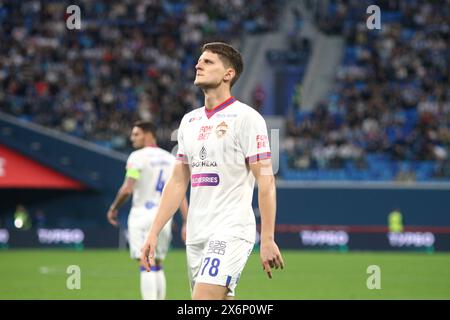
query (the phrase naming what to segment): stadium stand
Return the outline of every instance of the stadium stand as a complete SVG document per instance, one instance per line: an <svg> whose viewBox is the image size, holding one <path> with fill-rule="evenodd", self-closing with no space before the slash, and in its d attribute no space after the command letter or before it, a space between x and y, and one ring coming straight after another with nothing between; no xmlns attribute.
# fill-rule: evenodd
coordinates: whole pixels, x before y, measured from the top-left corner
<svg viewBox="0 0 450 320"><path fill-rule="evenodd" d="M0 3L0 26L4 31L0 33L0 102L1 110L21 118L121 151L130 151L128 140L130 123L139 118L153 121L158 125L161 146L170 148L171 133L176 129L187 108L201 105L197 89L193 86L194 68L199 50L203 43L213 40L231 41L237 45L243 32L258 33L270 31L276 27L278 10L282 3L265 0L234 0L226 3L218 0L206 1L164 0L138 1L78 1L82 14L82 30L69 31L65 24L65 18L62 14L71 3L67 1L21 1L7 0Z"/></svg>
<svg viewBox="0 0 450 320"><path fill-rule="evenodd" d="M129 124L138 118L156 121L159 129L160 144L167 149L172 148L171 135L188 109L202 104L198 91L192 84L195 61L200 44L212 40L226 40L239 46L244 34L269 32L277 29L283 1L254 0L212 1L161 0L139 1L79 1L83 19L83 30L68 32L63 14L70 1L23 1L3 0L0 9L0 25L4 31L0 35L0 109L19 118L59 130L106 147L125 152L131 151L128 139ZM288 180L323 180L436 181L450 179L449 52L449 0L439 2L386 0L377 2L382 11L382 30L367 30L365 23L367 18L366 9L371 1L350 1L329 0L316 3L328 3L324 10L317 10L314 23L325 34L343 36L346 42L344 57L337 73L334 90L313 111L305 110L297 103L299 92L297 84L301 83L311 52L311 45L306 39L289 36L289 49L267 51L267 61L274 69L275 110L279 113L286 112L291 104L298 105L294 115L287 117L286 126L288 136L284 142L285 153L281 157L281 178ZM301 12L295 12L297 31L302 28ZM307 1L309 7L317 2Z"/></svg>
<svg viewBox="0 0 450 320"><path fill-rule="evenodd" d="M450 1L429 2L425 1L377 1L381 8L381 30L369 30L366 26L366 9L372 1L341 1L333 0L316 18L317 25L325 34L345 36L346 46L343 60L336 75L335 87L328 97L312 111L296 109L295 119L288 120L288 131L290 136L285 143L286 154L282 158L283 177L289 180L324 180L431 181L448 180L450 176L450 109L449 60L450 48L448 19L450 7Z"/></svg>

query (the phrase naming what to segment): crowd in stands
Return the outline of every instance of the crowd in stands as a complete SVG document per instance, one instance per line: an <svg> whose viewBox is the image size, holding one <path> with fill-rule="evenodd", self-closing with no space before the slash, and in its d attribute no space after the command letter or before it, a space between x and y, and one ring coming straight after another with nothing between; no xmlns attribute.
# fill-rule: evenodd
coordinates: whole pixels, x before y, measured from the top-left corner
<svg viewBox="0 0 450 320"><path fill-rule="evenodd" d="M255 33L273 30L276 26L280 3L268 0L209 0L123 0L76 1L81 10L81 30L69 30L66 26L66 8L73 3L69 1L31 1L0 0L0 110L14 115L118 150L129 151L130 147L128 140L131 125L136 119L152 120L158 125L160 145L170 148L171 133L177 128L182 117L189 109L203 105L201 93L193 84L196 63L202 44L211 41L227 41L239 47L241 36L246 32Z"/></svg>
<svg viewBox="0 0 450 320"><path fill-rule="evenodd" d="M290 137L286 142L289 167L296 169L343 169L349 164L362 170L369 168L374 158L389 164L407 163L410 171L419 176L413 178L422 179L450 177L450 0L428 2L423 0L407 1L389 0L376 2L381 6L381 30L369 30L366 25L366 9L372 1L336 1L330 1L326 11L317 16L317 25L324 32L331 35L343 35L347 43L343 61L337 72L335 86L329 97L310 112L299 109L295 118L288 120L288 130ZM394 169L392 175L386 179L403 179L405 171ZM381 168L386 171L387 166Z"/></svg>
<svg viewBox="0 0 450 320"><path fill-rule="evenodd" d="M128 138L131 124L138 119L151 120L157 123L161 145L169 149L175 144L169 142L183 115L192 108L203 105L201 92L193 84L195 64L202 44L209 41L227 41L239 47L242 34L272 31L277 28L283 1L257 0L121 0L77 1L81 11L81 30L69 30L66 25L68 1L0 0L0 110L14 115L117 150L130 151ZM368 170L375 165L382 170L391 170L391 175L376 175L388 179L409 179L407 173L414 169L414 179L450 178L450 23L450 0L435 1L417 0L376 0L381 10L381 30L371 30L366 27L367 9L373 0L339 0L307 1L309 5L319 7L315 19L317 27L326 34L343 36L346 41L344 59L336 75L336 84L329 97L315 107L312 112L299 108L294 116L287 119L288 138L284 141L289 168L298 170L335 169ZM288 46L298 53L311 46L304 39L292 36ZM296 31L302 26L301 12L293 12L296 17ZM264 92L255 89L254 99L263 100Z"/></svg>

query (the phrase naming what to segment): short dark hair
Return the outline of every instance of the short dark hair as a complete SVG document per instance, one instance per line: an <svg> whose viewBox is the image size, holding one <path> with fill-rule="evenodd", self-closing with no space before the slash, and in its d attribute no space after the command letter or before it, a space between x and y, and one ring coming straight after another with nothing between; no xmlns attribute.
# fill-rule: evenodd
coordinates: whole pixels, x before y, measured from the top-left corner
<svg viewBox="0 0 450 320"><path fill-rule="evenodd" d="M236 81L237 81L243 70L243 62L241 54L235 48L228 44L221 42L210 42L212 43L207 43L203 45L201 52L210 51L218 55L226 67L231 67L234 69L236 74L234 78L231 80L230 87L232 87Z"/></svg>
<svg viewBox="0 0 450 320"><path fill-rule="evenodd" d="M149 121L145 121L139 120L140 121L136 121L133 126L141 129L145 132L143 133L151 133L155 138L156 140L156 132L157 128L156 127L153 123Z"/></svg>

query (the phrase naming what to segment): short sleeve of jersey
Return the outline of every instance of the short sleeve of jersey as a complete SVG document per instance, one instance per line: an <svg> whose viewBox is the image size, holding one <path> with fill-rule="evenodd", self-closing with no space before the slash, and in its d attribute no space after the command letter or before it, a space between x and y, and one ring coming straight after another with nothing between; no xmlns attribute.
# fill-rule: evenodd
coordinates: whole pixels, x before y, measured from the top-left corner
<svg viewBox="0 0 450 320"><path fill-rule="evenodd" d="M244 116L240 132L240 143L247 162L252 163L256 162L260 160L269 159L271 156L271 154L266 124L264 118L260 114L255 111Z"/></svg>
<svg viewBox="0 0 450 320"><path fill-rule="evenodd" d="M178 144L178 149L176 159L183 162L187 164L188 162L188 160L185 149L184 137L183 133L184 129L184 119L186 118L183 118L181 122L180 126L178 130L178 138L177 136Z"/></svg>
<svg viewBox="0 0 450 320"><path fill-rule="evenodd" d="M138 178L139 174L143 167L142 158L143 157L139 157L138 153L134 152L132 152L128 158L126 166L127 176L133 177L134 178Z"/></svg>
<svg viewBox="0 0 450 320"><path fill-rule="evenodd" d="M134 169L141 170L143 166L142 159L140 159L140 158L136 152L132 152L134 153L131 153L127 160L126 169Z"/></svg>

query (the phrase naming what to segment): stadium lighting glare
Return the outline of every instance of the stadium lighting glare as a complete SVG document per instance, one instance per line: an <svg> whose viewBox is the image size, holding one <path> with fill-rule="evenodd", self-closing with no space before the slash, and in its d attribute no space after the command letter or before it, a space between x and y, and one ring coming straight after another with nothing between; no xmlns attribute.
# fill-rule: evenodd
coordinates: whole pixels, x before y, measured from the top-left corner
<svg viewBox="0 0 450 320"><path fill-rule="evenodd" d="M23 227L23 223L24 224L22 219L18 218L16 218L14 222L15 227L19 229Z"/></svg>

